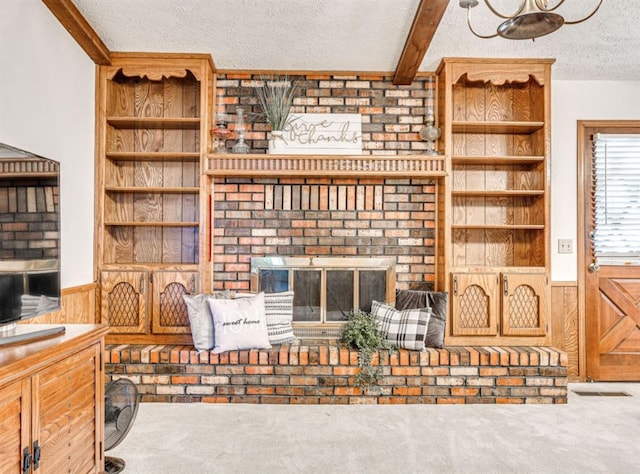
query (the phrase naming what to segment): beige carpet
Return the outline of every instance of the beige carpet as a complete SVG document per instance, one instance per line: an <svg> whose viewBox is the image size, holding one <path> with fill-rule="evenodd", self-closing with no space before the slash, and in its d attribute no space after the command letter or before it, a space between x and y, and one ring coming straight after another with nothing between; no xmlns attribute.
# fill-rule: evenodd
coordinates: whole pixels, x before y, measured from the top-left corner
<svg viewBox="0 0 640 474"><path fill-rule="evenodd" d="M444 406L425 405L407 406L318 406L175 404L142 404L133 428L121 444L106 455L123 457L128 465L124 472L133 474L192 473L540 473L640 473L640 459L637 453L640 440L640 384L619 384L569 384L570 396L568 405L497 406L493 405ZM575 390L595 392L628 392L632 397L594 396L577 396Z"/></svg>

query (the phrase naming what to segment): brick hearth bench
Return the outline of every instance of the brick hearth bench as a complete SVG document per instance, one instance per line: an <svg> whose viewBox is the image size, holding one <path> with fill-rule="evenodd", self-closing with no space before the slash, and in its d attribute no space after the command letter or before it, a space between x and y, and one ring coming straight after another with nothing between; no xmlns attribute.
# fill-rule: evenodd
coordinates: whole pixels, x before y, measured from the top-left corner
<svg viewBox="0 0 640 474"><path fill-rule="evenodd" d="M214 354L207 352L198 354L192 346L144 345L110 345L106 347L106 372L109 378L127 377L137 384L144 402L178 402L328 404L480 403L567 403L567 358L564 352L548 347L451 347L420 352L402 350L390 353L381 352L374 363L382 362L383 378L377 393L369 389L363 390L354 384L354 377L357 373L357 351L327 343L319 345L288 345L265 350L243 350Z"/></svg>

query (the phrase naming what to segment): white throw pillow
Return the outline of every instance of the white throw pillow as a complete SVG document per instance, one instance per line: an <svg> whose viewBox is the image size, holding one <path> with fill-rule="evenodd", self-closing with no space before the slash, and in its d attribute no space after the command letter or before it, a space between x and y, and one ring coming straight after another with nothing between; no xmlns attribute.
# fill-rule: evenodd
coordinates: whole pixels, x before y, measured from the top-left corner
<svg viewBox="0 0 640 474"><path fill-rule="evenodd" d="M200 294L192 295L184 294L183 299L187 307L187 311L189 319L192 337L194 346L197 351L211 350L214 346L214 329L213 322L208 302L209 297L217 299L224 298L231 298L231 293L226 290L210 294Z"/></svg>
<svg viewBox="0 0 640 474"><path fill-rule="evenodd" d="M271 348L269 340L266 322L264 292L248 298L228 299L208 299L209 305L213 319L215 337L213 353L219 353L232 350L253 349L267 349Z"/></svg>

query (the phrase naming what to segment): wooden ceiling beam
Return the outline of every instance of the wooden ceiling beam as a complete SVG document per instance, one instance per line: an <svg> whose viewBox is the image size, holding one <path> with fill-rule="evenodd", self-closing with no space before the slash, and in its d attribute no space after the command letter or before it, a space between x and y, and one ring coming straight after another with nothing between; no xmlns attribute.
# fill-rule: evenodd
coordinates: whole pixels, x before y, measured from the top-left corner
<svg viewBox="0 0 640 474"><path fill-rule="evenodd" d="M403 49L400 59L396 68L393 80L393 85L407 85L411 84L415 76L434 35L439 25L445 11L449 3L449 0L420 0L411 28Z"/></svg>
<svg viewBox="0 0 640 474"><path fill-rule="evenodd" d="M95 31L87 21L71 0L42 0L42 1L92 60L95 64L102 65L110 65L111 63L109 50Z"/></svg>

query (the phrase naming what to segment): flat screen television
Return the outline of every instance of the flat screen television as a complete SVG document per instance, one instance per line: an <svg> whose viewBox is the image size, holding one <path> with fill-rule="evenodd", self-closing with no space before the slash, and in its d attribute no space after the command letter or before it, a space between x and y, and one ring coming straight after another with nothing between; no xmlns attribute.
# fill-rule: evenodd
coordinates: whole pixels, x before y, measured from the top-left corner
<svg viewBox="0 0 640 474"><path fill-rule="evenodd" d="M60 236L59 191L59 164L52 160L0 143L0 345L15 343L61 332L60 326L43 330L30 330L28 325L15 325L21 321L60 310Z"/></svg>

